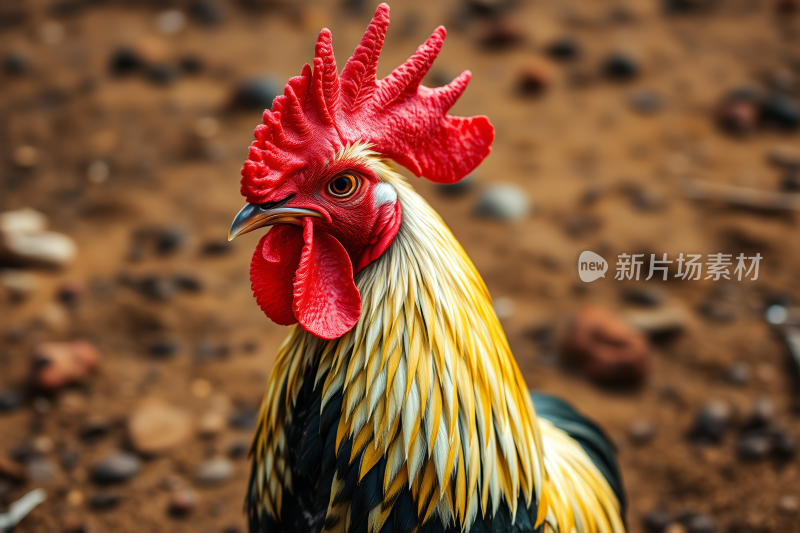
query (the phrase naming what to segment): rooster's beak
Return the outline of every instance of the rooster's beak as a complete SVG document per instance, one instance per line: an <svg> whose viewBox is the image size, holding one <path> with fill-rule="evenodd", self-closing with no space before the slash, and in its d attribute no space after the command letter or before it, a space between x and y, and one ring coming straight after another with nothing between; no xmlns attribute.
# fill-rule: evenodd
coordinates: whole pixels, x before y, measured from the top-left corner
<svg viewBox="0 0 800 533"><path fill-rule="evenodd" d="M287 224L302 225L301 218L310 217L324 218L320 212L309 209L284 206L291 200L291 196L279 202L268 202L261 204L246 204L236 216L229 231L228 240L232 240L238 236L252 231L259 228L277 224Z"/></svg>

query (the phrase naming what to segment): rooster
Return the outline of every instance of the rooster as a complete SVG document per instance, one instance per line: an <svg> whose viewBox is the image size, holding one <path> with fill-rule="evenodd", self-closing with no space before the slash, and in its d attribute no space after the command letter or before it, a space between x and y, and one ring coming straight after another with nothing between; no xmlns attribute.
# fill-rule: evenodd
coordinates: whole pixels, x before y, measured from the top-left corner
<svg viewBox="0 0 800 533"><path fill-rule="evenodd" d="M472 171L489 153L495 132L486 116L460 117L446 115L472 76L467 70L448 85L432 89L419 84L441 49L446 31L441 27L402 65L381 81L376 80L376 67L389 22L389 7L382 3L340 75L336 67L329 29L319 33L312 66L306 65L264 113L242 170L241 192L248 202L233 221L228 239L267 226L274 226L259 241L249 269L252 288L259 307L275 323L292 326L277 355L263 401L252 448L252 472L245 503L251 532L324 532L404 533L417 532L624 532L624 499L613 448L601 430L559 399L528 392L480 275L441 218L389 164L389 159L437 183L454 183Z"/></svg>

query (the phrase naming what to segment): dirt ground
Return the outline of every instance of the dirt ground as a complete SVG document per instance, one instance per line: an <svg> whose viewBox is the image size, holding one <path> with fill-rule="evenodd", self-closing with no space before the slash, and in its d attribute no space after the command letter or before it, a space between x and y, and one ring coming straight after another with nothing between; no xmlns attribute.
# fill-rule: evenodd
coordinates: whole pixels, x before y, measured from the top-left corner
<svg viewBox="0 0 800 533"><path fill-rule="evenodd" d="M477 171L473 187L461 196L446 195L425 179L410 179L451 226L504 309L503 323L529 387L563 396L603 425L617 443L629 503L628 522L631 533L645 532L643 519L655 509L710 514L719 532L800 532L798 460L746 462L737 457L735 428L718 445L700 447L686 437L697 409L713 399L728 402L744 418L757 398L767 398L775 408L774 422L790 434L800 433L794 397L797 386L785 343L763 319L767 303L800 297L800 254L796 213L755 212L687 198L686 181L693 179L778 192L784 173L768 162L768 153L780 144L800 148L799 132L760 128L745 137L722 134L714 118L720 98L732 89L750 85L800 96L800 14L778 14L774 1L541 0L517 3L495 21L483 13L497 2L407 1L392 3L392 20L378 72L383 77L408 57L439 23L448 27L448 39L426 83L437 86L469 68L474 78L452 114L488 114L498 132L493 152ZM46 488L49 498L16 528L22 532L91 531L245 531L242 504L250 462L237 455L233 475L216 488L194 486L194 471L202 462L248 443L250 414L258 406L283 329L263 316L251 295L247 267L258 236L249 234L228 245L225 241L230 222L244 202L238 192L239 171L261 112L231 105L238 82L268 73L282 85L312 58L316 34L323 25L332 29L340 69L360 38L376 2L137 2L135 8L117 0L33 0L0 5L0 54L19 53L29 63L24 74L0 73L0 212L29 206L48 215L50 228L73 237L79 249L75 263L62 271L34 270L36 288L22 301L3 295L0 304L0 388L22 392L23 407L0 415L0 453L12 456L30 442L55 469L43 481L12 484L0 498L0 510L36 485ZM664 296L658 308L678 308L688 318L679 334L653 344L652 370L644 387L622 391L597 387L557 362L558 345L569 315L589 302L622 313L642 310L624 296L632 291ZM154 396L186 409L198 420L216 405L228 405L233 422L210 438L197 436L173 450L145 459L140 472L124 484L106 488L91 482L90 467L112 450L129 449L124 421L143 399ZM621 253L742 253L763 255L758 281L614 281L614 257ZM84 384L45 397L29 388L31 351L42 341L81 339L92 341L103 355L99 370ZM511 224L474 217L473 207L483 190L495 182L514 183L527 192L534 207L531 216ZM584 250L596 251L612 263L606 278L587 285L577 279L577 256ZM109 70L110 58L125 46L159 69L116 76ZM615 52L628 53L641 72L629 81L611 80L601 69L606 57ZM167 512L172 487L190 486L199 500L188 516L177 518ZM581 45L581 57L567 63L547 58L547 45L567 36ZM548 87L538 96L519 94L518 79L527 68L542 74ZM199 291L160 292L158 282L179 275L199 282ZM167 8L186 13L185 26L170 34L156 19ZM647 422L656 429L652 440L638 446L629 436L631 426ZM160 251L146 236L167 228L179 238ZM97 184L86 178L93 160L107 163L108 179ZM64 306L56 296L65 285L80 287L77 305ZM111 493L121 498L110 510L93 509L92 497ZM90 420L109 421L98 439L81 438ZM19 146L36 148L36 164L19 164ZM726 376L737 362L750 376L734 385ZM176 353L158 358L151 347L170 343ZM219 8L221 17L203 16L200 4ZM508 46L491 46L490 32L500 33ZM531 331L552 331L553 342ZM652 110L635 102L656 100Z"/></svg>

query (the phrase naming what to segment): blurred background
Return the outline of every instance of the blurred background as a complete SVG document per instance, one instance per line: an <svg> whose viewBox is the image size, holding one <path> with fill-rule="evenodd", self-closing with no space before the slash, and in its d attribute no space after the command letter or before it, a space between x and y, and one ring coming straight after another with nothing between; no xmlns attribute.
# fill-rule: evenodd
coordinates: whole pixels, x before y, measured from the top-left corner
<svg viewBox="0 0 800 533"><path fill-rule="evenodd" d="M562 395L605 426L617 446L630 502L628 525L633 533L800 532L800 478L796 453L800 408L797 394L800 314L792 305L800 295L800 249L796 224L800 205L800 2L793 0L406 0L395 3L378 74L382 78L414 52L438 24L446 25L449 37L425 84L440 86L468 68L475 76L452 114L488 114L498 131L492 155L463 183L445 188L410 176L412 184L441 213L484 276L529 387ZM241 205L238 174L262 111L311 57L319 29L331 27L340 69L355 47L377 3L370 1L191 0L28 0L0 4L0 513L34 487L44 487L49 498L16 528L28 532L179 531L242 533L249 441L274 354L286 331L263 316L249 292L248 266L258 235L226 242L227 228ZM668 278L646 280L650 254L675 260L679 254L762 254L758 280L681 280L673 262ZM585 284L578 279L577 258L588 249L610 262L606 278ZM613 280L618 254L646 254L641 280Z"/></svg>

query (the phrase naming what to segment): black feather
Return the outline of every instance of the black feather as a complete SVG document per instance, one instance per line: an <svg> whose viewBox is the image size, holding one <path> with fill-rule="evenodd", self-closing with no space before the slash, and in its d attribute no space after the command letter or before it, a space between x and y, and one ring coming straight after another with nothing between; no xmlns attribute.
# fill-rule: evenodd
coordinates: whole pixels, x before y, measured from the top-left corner
<svg viewBox="0 0 800 533"><path fill-rule="evenodd" d="M411 493L408 489L404 489L394 506L392 513L395 533L410 533L417 525L416 507L413 500Z"/></svg>

